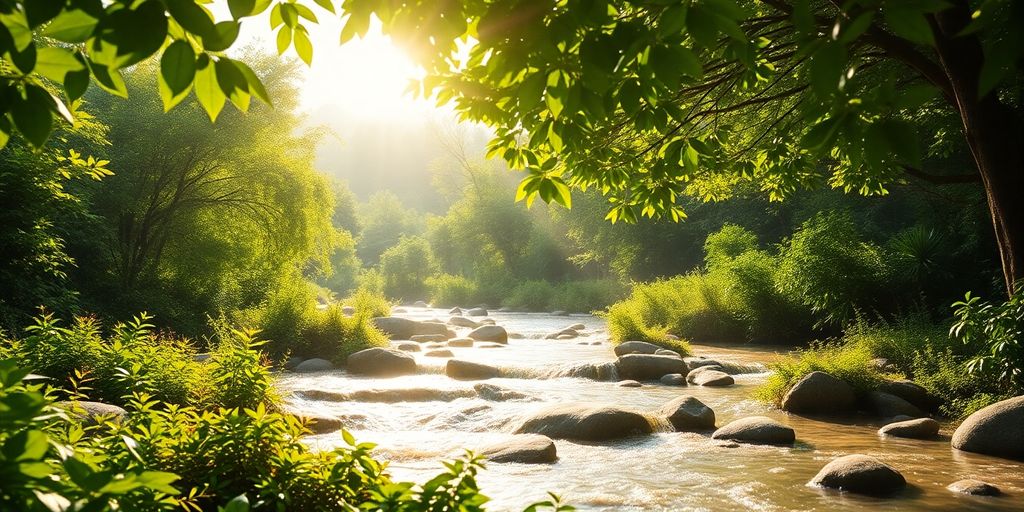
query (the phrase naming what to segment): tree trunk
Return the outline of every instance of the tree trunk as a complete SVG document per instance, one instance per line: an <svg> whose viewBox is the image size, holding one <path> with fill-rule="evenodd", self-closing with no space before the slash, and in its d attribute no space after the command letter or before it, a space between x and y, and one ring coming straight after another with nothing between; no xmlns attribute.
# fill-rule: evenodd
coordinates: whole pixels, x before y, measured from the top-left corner
<svg viewBox="0 0 1024 512"><path fill-rule="evenodd" d="M982 181L1000 254L1004 280L1008 295L1013 293L1014 283L1024 277L1024 204L1021 195L1024 191L1024 130L1022 122L1012 109L1001 103L994 91L979 99L978 82L984 55L980 41L974 36L959 35L970 20L970 12L965 2L937 14L936 46L941 63L951 83L966 139Z"/></svg>

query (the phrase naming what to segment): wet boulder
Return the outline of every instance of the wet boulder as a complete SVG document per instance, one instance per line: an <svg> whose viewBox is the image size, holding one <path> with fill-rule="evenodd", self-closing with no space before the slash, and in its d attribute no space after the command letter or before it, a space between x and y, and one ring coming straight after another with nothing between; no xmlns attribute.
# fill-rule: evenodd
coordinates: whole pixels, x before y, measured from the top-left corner
<svg viewBox="0 0 1024 512"><path fill-rule="evenodd" d="M347 368L350 373L384 377L411 374L416 373L416 363L414 357L400 350L385 348L375 347L356 352L350 355L347 360Z"/></svg>
<svg viewBox="0 0 1024 512"><path fill-rule="evenodd" d="M672 350L664 349L659 349L653 354L658 355L663 355L680 358L680 360L682 356L679 355L679 353Z"/></svg>
<svg viewBox="0 0 1024 512"><path fill-rule="evenodd" d="M537 399L532 396L491 384L483 383L478 383L473 387L481 399L493 401L533 401Z"/></svg>
<svg viewBox="0 0 1024 512"><path fill-rule="evenodd" d="M481 324L471 319L461 316L453 316L448 320L448 324L459 327L476 328L480 326Z"/></svg>
<svg viewBox="0 0 1024 512"><path fill-rule="evenodd" d="M577 323L567 327L567 329L571 329L576 331L580 331L586 329L585 325L581 323Z"/></svg>
<svg viewBox="0 0 1024 512"><path fill-rule="evenodd" d="M1019 460L1024 460L1024 396L1019 396L992 404L970 415L955 431L952 438L952 446L960 450Z"/></svg>
<svg viewBox="0 0 1024 512"><path fill-rule="evenodd" d="M499 376L500 372L498 368L485 364L455 359L450 359L446 365L445 372L448 377L459 380L481 380L493 378Z"/></svg>
<svg viewBox="0 0 1024 512"><path fill-rule="evenodd" d="M899 397L920 409L924 411L936 411L941 404L941 400L931 394L922 386L910 380L900 380L886 381L881 384L878 389L883 392Z"/></svg>
<svg viewBox="0 0 1024 512"><path fill-rule="evenodd" d="M666 374L681 373L686 369L683 361L676 357L647 354L627 354L618 358L617 364L621 378L637 380L657 380Z"/></svg>
<svg viewBox="0 0 1024 512"><path fill-rule="evenodd" d="M660 383L665 385L672 386L686 386L687 384L685 376L679 373L674 374L668 374L663 376L659 379Z"/></svg>
<svg viewBox="0 0 1024 512"><path fill-rule="evenodd" d="M977 496L998 496L1002 494L1001 490L996 486L992 484L978 480L972 479L963 479L948 485L947 489L953 492Z"/></svg>
<svg viewBox="0 0 1024 512"><path fill-rule="evenodd" d="M500 463L512 463L535 464L552 463L557 460L557 454L556 447L552 439L544 435L530 434L512 435L508 440L480 448L477 452L491 462Z"/></svg>
<svg viewBox="0 0 1024 512"><path fill-rule="evenodd" d="M854 454L838 458L825 465L811 481L811 485L870 495L882 495L891 494L900 490L906 486L906 481L902 474L892 467L872 457L858 454Z"/></svg>
<svg viewBox="0 0 1024 512"><path fill-rule="evenodd" d="M918 418L890 423L880 428L878 432L881 435L918 439L928 439L935 438L938 434L941 425L935 420L930 418Z"/></svg>
<svg viewBox="0 0 1024 512"><path fill-rule="evenodd" d="M309 415L301 415L307 426L314 434L323 434L333 432L340 430L343 426L341 419L333 416Z"/></svg>
<svg viewBox="0 0 1024 512"><path fill-rule="evenodd" d="M541 434L557 439L570 439L584 441L601 441L624 438L635 435L652 433L653 429L646 417L640 413L623 409L585 404L558 404L536 412L515 429L515 434L530 433Z"/></svg>
<svg viewBox="0 0 1024 512"><path fill-rule="evenodd" d="M66 410L87 425L95 425L102 419L114 421L118 421L128 413L125 409L115 405L92 401L64 401L54 403L54 405Z"/></svg>
<svg viewBox="0 0 1024 512"><path fill-rule="evenodd" d="M634 388L642 387L641 383L635 380L631 380L627 379L628 380L622 380L617 383L617 386L621 387L625 387Z"/></svg>
<svg viewBox="0 0 1024 512"><path fill-rule="evenodd" d="M467 316L488 316L488 312L485 308L479 307L475 308L471 308L463 313Z"/></svg>
<svg viewBox="0 0 1024 512"><path fill-rule="evenodd" d="M615 355L620 357L629 354L653 354L662 348L661 347L647 342L639 341L626 341L615 346L613 350L614 350Z"/></svg>
<svg viewBox="0 0 1024 512"><path fill-rule="evenodd" d="M715 370L709 370L707 371L699 372L692 381L693 384L708 387L723 387L732 385L736 382L733 377L723 372Z"/></svg>
<svg viewBox="0 0 1024 512"><path fill-rule="evenodd" d="M684 395L668 402L661 407L659 411L661 415L665 416L677 431L690 431L715 429L715 412L695 397Z"/></svg>
<svg viewBox="0 0 1024 512"><path fill-rule="evenodd" d="M306 358L299 356L290 356L284 363L283 367L287 370L294 371L296 367L306 359Z"/></svg>
<svg viewBox="0 0 1024 512"><path fill-rule="evenodd" d="M399 317L377 317L373 319L375 327L388 335L391 340L406 340L415 335L446 334L447 329L444 324L429 322L421 322Z"/></svg>
<svg viewBox="0 0 1024 512"><path fill-rule="evenodd" d="M304 373L324 371L332 370L336 367L331 362L325 359L317 358L310 358L312 359L307 359L296 365L294 371L300 373Z"/></svg>
<svg viewBox="0 0 1024 512"><path fill-rule="evenodd" d="M717 365L710 365L708 366L700 366L686 372L687 382L691 383L695 383L698 376L703 373L712 371L722 373L724 373L723 368Z"/></svg>
<svg viewBox="0 0 1024 512"><path fill-rule="evenodd" d="M470 338L455 338L448 340L447 345L450 347L472 347L474 344L474 340Z"/></svg>
<svg viewBox="0 0 1024 512"><path fill-rule="evenodd" d="M454 316L461 316L463 313L462 309L458 307L454 307L450 310L449 310L448 314Z"/></svg>
<svg viewBox="0 0 1024 512"><path fill-rule="evenodd" d="M492 325L484 325L473 330L466 336L474 340L506 344L508 340L508 336L507 332L503 327Z"/></svg>
<svg viewBox="0 0 1024 512"><path fill-rule="evenodd" d="M496 325L496 321L494 319L488 318L484 318L479 321L480 325Z"/></svg>
<svg viewBox="0 0 1024 512"><path fill-rule="evenodd" d="M418 343L435 343L444 342L448 340L448 336L445 334L430 334L428 335L414 335L409 338L411 342L412 341Z"/></svg>
<svg viewBox="0 0 1024 512"><path fill-rule="evenodd" d="M902 415L909 416L915 418L926 416L921 410L909 402L895 395L879 391L873 391L867 395L867 405L870 410L880 417L892 417Z"/></svg>
<svg viewBox="0 0 1024 512"><path fill-rule="evenodd" d="M795 441L795 433L793 429L765 416L754 416L735 420L716 430L712 435L713 439L729 440L753 444L788 445Z"/></svg>
<svg viewBox="0 0 1024 512"><path fill-rule="evenodd" d="M427 357L441 357L439 358L455 357L451 350L445 349L437 349L429 351L424 354Z"/></svg>
<svg viewBox="0 0 1024 512"><path fill-rule="evenodd" d="M396 349L407 352L418 352L422 350L419 344L411 342L398 343L395 347Z"/></svg>
<svg viewBox="0 0 1024 512"><path fill-rule="evenodd" d="M579 336L579 334L577 331L570 329L565 329L550 333L545 336L545 339L559 339L563 340L568 339L573 339Z"/></svg>
<svg viewBox="0 0 1024 512"><path fill-rule="evenodd" d="M692 370L699 367L708 366L716 366L721 367L721 364L716 360L706 358L702 357L685 357L683 359L686 365L688 370Z"/></svg>
<svg viewBox="0 0 1024 512"><path fill-rule="evenodd" d="M789 389L782 400L781 409L796 413L828 413L845 412L851 410L855 407L856 398L853 388L847 383L821 371L814 371L805 376Z"/></svg>

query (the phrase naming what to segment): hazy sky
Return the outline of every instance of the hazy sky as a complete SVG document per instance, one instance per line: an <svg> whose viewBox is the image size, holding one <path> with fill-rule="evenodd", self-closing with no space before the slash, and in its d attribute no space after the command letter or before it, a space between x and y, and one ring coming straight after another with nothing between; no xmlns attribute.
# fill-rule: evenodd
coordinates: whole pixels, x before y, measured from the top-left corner
<svg viewBox="0 0 1024 512"><path fill-rule="evenodd" d="M301 108L308 114L311 123L330 126L337 136L326 140L318 153L318 167L328 174L347 180L355 193L363 200L377 190L387 187L414 206L435 211L444 209L438 198L429 196L432 168L443 165L448 155L438 138L438 130L449 130L454 121L454 113L448 108L437 108L432 101L414 98L405 92L411 80L421 76L422 72L388 37L383 35L376 20L366 37L338 45L342 24L338 17L318 8L314 8L321 24L308 26L314 47L313 65L304 69L305 77L301 93ZM239 46L252 44L269 52L276 52L274 33L270 33L267 12L244 22ZM471 157L482 157L487 131L478 126L462 130L470 140L465 146ZM227 19L226 10L220 1L213 10L219 19ZM286 55L296 57L290 49Z"/></svg>

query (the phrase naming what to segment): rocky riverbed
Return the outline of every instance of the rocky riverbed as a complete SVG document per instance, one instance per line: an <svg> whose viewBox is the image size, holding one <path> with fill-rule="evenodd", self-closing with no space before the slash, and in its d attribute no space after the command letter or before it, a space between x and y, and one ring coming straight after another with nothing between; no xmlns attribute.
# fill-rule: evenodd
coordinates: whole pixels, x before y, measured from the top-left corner
<svg viewBox="0 0 1024 512"><path fill-rule="evenodd" d="M702 361L672 362L670 354L641 353L624 366L608 341L603 320L590 316L505 313L450 315L448 310L413 307L395 315L415 320L440 320L448 326L425 334L404 330L393 343L396 352L363 357L356 374L341 370L282 374L290 409L322 420L309 442L321 448L343 443L336 430L342 424L359 439L378 443L377 456L390 462L390 470L397 478L420 480L437 472L441 461L469 448L495 459L478 478L493 510L517 510L553 491L583 510L942 510L1024 510L1024 463L951 449L952 425L939 421L939 435L922 440L878 433L891 419L856 415L799 416L776 410L749 398L752 390L766 379L765 366L783 349L751 346L693 346L694 354L718 362L685 382L690 367L706 365ZM852 473L870 481L873 488L891 490L883 497L827 489L827 484ZM984 489L983 482L998 487L1001 497L973 496L946 488L966 478L955 489ZM889 430L934 428L926 422ZM505 329L482 329L492 323Z"/></svg>

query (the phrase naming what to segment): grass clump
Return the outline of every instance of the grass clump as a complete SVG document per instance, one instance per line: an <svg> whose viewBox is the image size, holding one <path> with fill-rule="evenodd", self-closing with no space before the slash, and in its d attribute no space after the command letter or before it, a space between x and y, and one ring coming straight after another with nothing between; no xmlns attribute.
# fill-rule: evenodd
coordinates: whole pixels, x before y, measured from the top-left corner
<svg viewBox="0 0 1024 512"><path fill-rule="evenodd" d="M867 346L856 344L845 344L840 341L813 343L809 348L778 360L770 365L772 373L764 384L755 391L755 398L776 405L780 405L785 394L794 384L807 375L815 371L825 372L850 384L858 395L863 395L877 388L884 379L884 375L871 362L875 357Z"/></svg>

